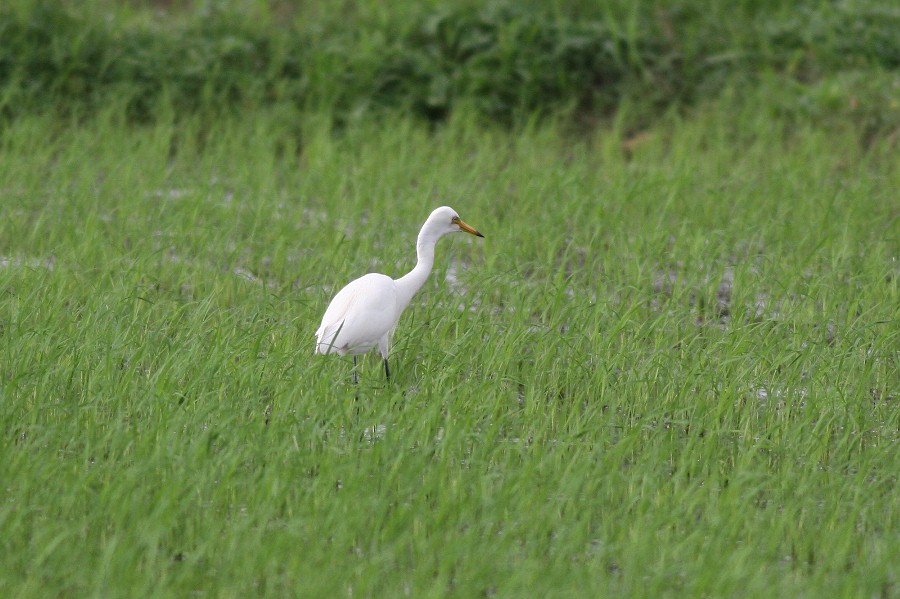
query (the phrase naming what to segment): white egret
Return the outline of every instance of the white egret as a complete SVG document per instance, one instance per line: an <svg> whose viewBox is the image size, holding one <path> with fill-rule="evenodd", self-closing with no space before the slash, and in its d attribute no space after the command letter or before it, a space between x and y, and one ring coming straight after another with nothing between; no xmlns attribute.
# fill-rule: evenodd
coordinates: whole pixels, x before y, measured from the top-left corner
<svg viewBox="0 0 900 599"><path fill-rule="evenodd" d="M433 269L435 244L445 233L466 232L479 237L483 235L460 219L456 211L443 205L432 212L419 232L416 245L417 263L411 271L399 279L393 279L383 274L373 273L367 274L350 282L334 297L325 312L320 326L316 332L316 353L326 354L333 353L341 355L351 354L354 358L354 380L356 380L356 355L365 353L377 346L383 360L386 378L391 379L388 358L392 336L401 315L415 294L422 286Z"/></svg>

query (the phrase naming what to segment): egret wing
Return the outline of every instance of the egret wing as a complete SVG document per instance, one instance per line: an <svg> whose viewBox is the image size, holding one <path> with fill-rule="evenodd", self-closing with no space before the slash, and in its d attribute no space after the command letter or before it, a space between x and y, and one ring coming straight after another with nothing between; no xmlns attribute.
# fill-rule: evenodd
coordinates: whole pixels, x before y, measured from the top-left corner
<svg viewBox="0 0 900 599"><path fill-rule="evenodd" d="M395 326L398 318L398 304L393 280L385 275L369 274L351 282L338 293L328 307L316 335L317 339L316 352L321 353L356 354L368 352Z"/></svg>

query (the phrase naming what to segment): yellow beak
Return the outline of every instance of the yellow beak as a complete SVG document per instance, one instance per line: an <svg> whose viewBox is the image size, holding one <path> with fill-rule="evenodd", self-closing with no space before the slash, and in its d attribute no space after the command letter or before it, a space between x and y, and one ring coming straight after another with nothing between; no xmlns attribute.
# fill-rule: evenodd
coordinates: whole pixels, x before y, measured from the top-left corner
<svg viewBox="0 0 900 599"><path fill-rule="evenodd" d="M457 224L461 230L476 236L479 237L484 237L481 233L457 217L453 219L454 224Z"/></svg>

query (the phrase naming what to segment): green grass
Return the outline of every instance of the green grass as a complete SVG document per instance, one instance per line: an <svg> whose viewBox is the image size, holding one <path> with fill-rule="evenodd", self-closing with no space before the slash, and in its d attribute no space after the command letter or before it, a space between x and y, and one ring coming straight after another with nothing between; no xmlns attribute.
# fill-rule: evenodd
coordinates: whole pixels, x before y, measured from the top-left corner
<svg viewBox="0 0 900 599"><path fill-rule="evenodd" d="M551 123L515 132L481 126L457 115L435 132L404 119L356 125L336 134L313 120L288 127L293 115L262 111L210 124L190 118L135 129L108 115L76 125L37 116L15 119L0 137L0 431L0 593L6 597L90 596L319 597L896 596L900 590L898 509L900 349L900 166L892 139L861 140L857 130L773 114L772 89L741 102L712 104L696 118L670 117L636 137L613 125L576 137ZM394 382L385 385L378 358L363 360L359 390L350 385L350 360L313 355L313 333L333 292L369 269L399 276L413 265L415 234L432 207L451 204L487 238L451 237L438 245L436 270L401 322L392 359Z"/></svg>
<svg viewBox="0 0 900 599"><path fill-rule="evenodd" d="M7 0L0 7L0 123L48 111L78 117L108 110L111 97L134 123L166 122L161 105L181 115L242 114L249 108L289 106L312 112L327 112L338 126L383 113L413 115L422 122L444 123L456 112L477 113L483 121L518 126L540 116L567 114L582 125L611 118L623 102L631 104L631 120L641 127L656 121L661 113L696 106L734 85L752 91L765 77L779 76L783 86L822 84L863 72L850 87L859 111L838 110L862 126L887 134L900 127L896 103L900 62L900 12L883 0L822 1L612 0L601 2L578 0L395 0L388 5L379 0L352 0L335 9L334 0L233 0L210 2L196 0L123 2L119 0ZM859 119L873 112L869 105L877 106L881 120Z"/></svg>

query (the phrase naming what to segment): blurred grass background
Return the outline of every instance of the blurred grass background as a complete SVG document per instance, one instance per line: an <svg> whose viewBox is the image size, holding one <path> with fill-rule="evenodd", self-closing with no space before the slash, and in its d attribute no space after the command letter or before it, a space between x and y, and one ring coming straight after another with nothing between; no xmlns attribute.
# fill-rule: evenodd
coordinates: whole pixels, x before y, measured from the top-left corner
<svg viewBox="0 0 900 599"><path fill-rule="evenodd" d="M472 111L485 121L518 124L543 116L564 114L577 129L606 121L627 102L629 126L644 126L669 110L686 111L731 89L746 90L775 79L782 101L774 98L773 109L810 115L824 122L851 121L868 137L900 127L898 68L900 64L900 12L893 3L873 0L825 1L821 0L720 2L716 0L568 1L341 2L309 1L144 2L8 0L0 9L0 112L4 119L50 110L82 117L115 102L133 122L153 121L166 114L223 114L270 106L325 113L336 125L388 111L409 114L428 123L442 123L456 110Z"/></svg>

